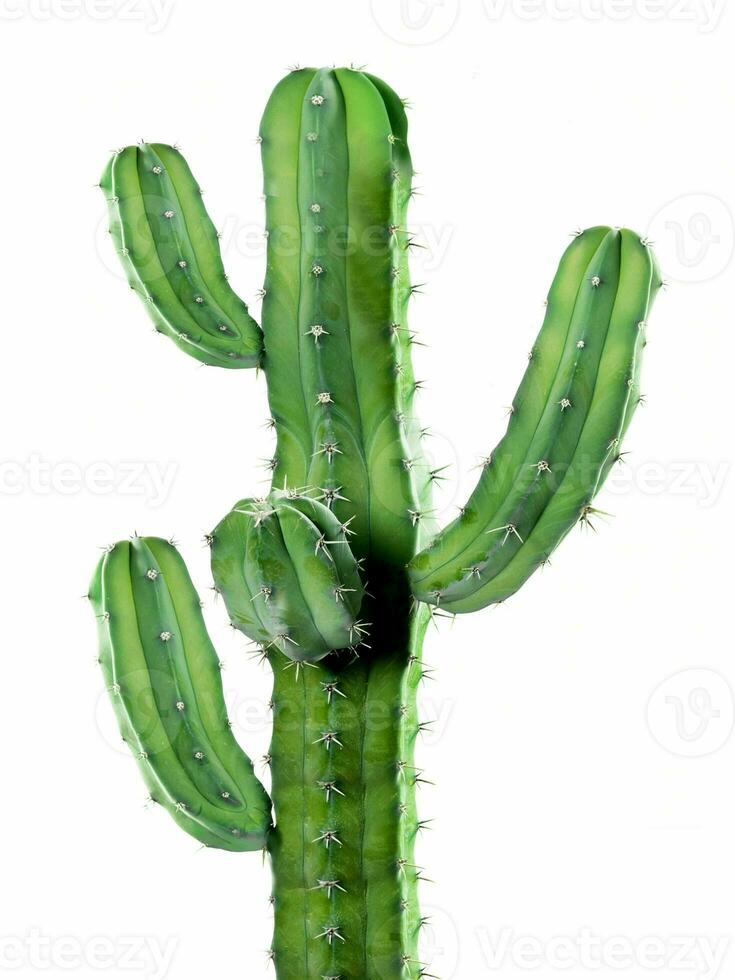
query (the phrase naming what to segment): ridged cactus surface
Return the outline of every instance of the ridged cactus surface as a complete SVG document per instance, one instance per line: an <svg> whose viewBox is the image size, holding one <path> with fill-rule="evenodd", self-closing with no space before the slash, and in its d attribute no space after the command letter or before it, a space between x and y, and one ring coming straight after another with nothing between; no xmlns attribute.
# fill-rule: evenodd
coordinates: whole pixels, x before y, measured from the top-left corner
<svg viewBox="0 0 735 980"><path fill-rule="evenodd" d="M544 563L570 529L585 517L612 464L620 458L622 439L640 399L639 373L649 309L662 282L649 248L631 231L594 228L578 235L563 258L548 297L546 319L530 355L529 366L512 405L507 433L495 451L486 459L480 480L461 515L411 562L411 585L418 598L453 612L469 612L508 598Z"/></svg>
<svg viewBox="0 0 735 980"><path fill-rule="evenodd" d="M359 618L364 592L357 563L349 546L350 524L341 524L329 508L315 499L298 494L274 491L267 500L240 501L212 533L212 568L217 591L223 596L232 624L265 649L276 649L295 662L316 662L334 650L358 648L367 630Z"/></svg>
<svg viewBox="0 0 735 980"><path fill-rule="evenodd" d="M206 364L232 368L255 367L261 362L263 335L244 304L229 287L222 263L217 233L204 208L199 187L182 155L174 147L146 143L123 149L112 158L99 183L108 201L111 235L131 287L147 306L157 330L168 336L187 353Z"/></svg>
<svg viewBox="0 0 735 980"><path fill-rule="evenodd" d="M407 126L401 101L385 85L360 72L342 69L293 72L277 86L266 108L260 131L265 181L268 256L263 308L269 400L277 434L273 486L309 487L343 519L352 519L354 554L402 566L425 540L425 517L430 508L431 474L423 456L413 403L416 387L410 358L412 339L407 322L407 309L412 290L407 261L409 239L406 215L411 189L412 168L406 140Z"/></svg>
<svg viewBox="0 0 735 980"><path fill-rule="evenodd" d="M125 741L136 757L153 801L164 807L184 830L206 845L234 851L263 849L271 826L271 802L254 774L252 764L232 735L224 701L219 660L206 631L198 597L181 557L171 544L161 539L134 537L131 542L120 542L106 551L99 564L90 589L90 598L98 618L100 649L99 660Z"/></svg>
<svg viewBox="0 0 735 980"><path fill-rule="evenodd" d="M106 550L90 590L100 629L100 660L124 737L137 757L152 795L186 831L209 846L235 850L265 848L272 858L275 929L271 954L279 980L409 980L431 974L419 958L420 915L414 845L421 828L415 793L423 778L414 763L423 636L434 608L463 613L505 600L544 562L574 524L590 519L594 497L616 459L639 397L639 372L649 310L661 282L650 248L629 231L598 227L578 234L565 254L549 294L547 313L500 445L486 460L477 487L458 518L438 534L432 518L432 487L437 475L424 457L411 355L408 207L413 175L403 103L382 80L353 69L295 70L279 83L269 101L259 130L264 170L268 251L261 329L227 283L214 226L204 210L198 185L178 149L158 144L126 148L115 155L100 181L110 208L110 232L132 287L145 303L156 327L187 353L211 366L264 368L275 441L270 495L241 500L209 535L214 582L233 624L260 647L274 674L270 798L232 736L224 709L218 659L207 635L194 587L174 546L157 538L135 538Z"/></svg>

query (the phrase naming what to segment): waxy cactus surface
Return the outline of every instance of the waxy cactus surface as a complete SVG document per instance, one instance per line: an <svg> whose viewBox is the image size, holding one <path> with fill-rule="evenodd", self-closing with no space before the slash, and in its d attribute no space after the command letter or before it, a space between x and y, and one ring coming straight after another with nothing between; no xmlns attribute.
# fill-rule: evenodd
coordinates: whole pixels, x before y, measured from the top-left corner
<svg viewBox="0 0 735 980"><path fill-rule="evenodd" d="M105 552L90 588L90 599L97 614L100 638L100 663L113 701L123 737L135 755L152 798L163 806L186 831L206 845L233 851L256 850L265 847L271 824L271 804L248 759L235 740L229 726L223 694L219 660L206 632L198 597L181 557L171 544L160 539L135 537L131 542L120 542Z"/></svg>
<svg viewBox="0 0 735 980"><path fill-rule="evenodd" d="M294 662L315 662L335 650L358 647L367 628L358 620L364 592L357 564L349 545L349 521L342 525L328 506L302 494L273 491L267 500L245 500L238 503L212 534L212 567L216 588L223 596L232 624L265 649L277 648Z"/></svg>
<svg viewBox="0 0 735 980"><path fill-rule="evenodd" d="M135 538L106 549L90 591L100 628L101 663L124 737L137 757L152 796L198 841L229 850L267 849L272 859L275 930L270 953L279 980L402 980L430 975L419 956L419 869L412 853L421 828L415 793L423 778L414 763L423 636L433 608L464 613L505 600L544 562L573 525L590 519L593 499L615 460L639 398L640 363L649 309L661 282L650 248L631 232L599 227L577 234L563 257L549 295L547 315L510 413L507 433L484 465L478 485L458 518L439 534L432 518L432 486L437 476L423 455L407 313L411 293L407 215L413 175L403 103L382 80L353 69L303 69L282 79L268 102L260 132L264 171L268 252L261 330L226 281L216 233L189 167L175 147L144 144L117 152L100 182L110 206L111 236L130 281L159 329L191 356L212 366L264 368L276 441L271 495L239 502L209 536L214 579L233 624L261 647L274 675L270 799L231 734L223 702L218 659L205 630L196 593L175 547L156 538Z"/></svg>

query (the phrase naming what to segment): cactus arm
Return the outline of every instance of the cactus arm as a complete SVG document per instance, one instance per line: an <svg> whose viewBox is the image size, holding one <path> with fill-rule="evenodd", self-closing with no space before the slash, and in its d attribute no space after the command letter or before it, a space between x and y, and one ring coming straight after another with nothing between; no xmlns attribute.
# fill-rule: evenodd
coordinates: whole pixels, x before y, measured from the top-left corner
<svg viewBox="0 0 735 980"><path fill-rule="evenodd" d="M344 521L354 516L355 547L359 556L373 555L382 560L409 560L424 529L418 518L423 508L417 488L420 480L424 499L429 469L406 433L415 387L406 350L405 316L401 318L411 290L405 257L404 219L410 176L408 150L397 151L389 111L380 92L366 76L352 70L294 72L277 87L265 113L261 130L266 189L269 253L263 314L270 404L278 435L273 486L316 487ZM292 230L302 252L298 263L283 247L283 225Z"/></svg>
<svg viewBox="0 0 735 980"><path fill-rule="evenodd" d="M163 806L186 832L208 846L233 851L247 851L264 848L271 823L271 802L230 730L225 707L218 660L202 618L199 600L176 548L159 538L136 538L131 542L119 542L107 551L99 563L89 594L98 619L100 638L100 661L124 739L134 752L153 800Z"/></svg>
<svg viewBox="0 0 735 980"><path fill-rule="evenodd" d="M232 623L265 649L277 648L292 661L316 662L334 650L357 645L362 629L358 617L364 592L357 565L347 539L347 532L328 508L314 499L274 492L267 501L245 500L236 505L210 536L213 577L217 590L224 598Z"/></svg>
<svg viewBox="0 0 735 980"><path fill-rule="evenodd" d="M457 519L433 541L430 548L415 562L417 574L424 563L433 567L447 560L473 543L477 536L481 515L493 514L512 489L517 473L524 461L541 417L550 400L553 382L569 335L570 319L579 295L579 285L587 276L589 266L605 237L607 228L593 228L577 237L566 251L549 293L544 324L531 353L529 364L511 407L507 432L486 463L486 468L464 509L464 520ZM502 461L504 465L495 467L490 480L490 465ZM476 513L477 519L473 522L469 518Z"/></svg>
<svg viewBox="0 0 735 980"><path fill-rule="evenodd" d="M171 338L181 349L203 363L230 368L258 367L262 354L262 334L243 301L229 287L223 267L217 233L203 205L200 189L180 151L162 144L143 144L123 149L112 157L99 183L108 201L111 234L132 289L144 300L157 330Z"/></svg>
<svg viewBox="0 0 735 980"><path fill-rule="evenodd" d="M472 611L507 598L546 560L571 527L585 514L619 450L619 442L636 406L635 388L646 319L660 281L649 249L632 232L595 229L579 237L565 256L550 294L548 314L525 379L514 403L508 433L487 464L464 513L410 564L414 595L453 612Z"/></svg>

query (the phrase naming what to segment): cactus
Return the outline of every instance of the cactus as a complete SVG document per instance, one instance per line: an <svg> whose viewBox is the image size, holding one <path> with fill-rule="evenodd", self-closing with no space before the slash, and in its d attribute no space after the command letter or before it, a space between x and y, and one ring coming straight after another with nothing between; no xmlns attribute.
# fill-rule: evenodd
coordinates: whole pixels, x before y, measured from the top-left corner
<svg viewBox="0 0 735 980"><path fill-rule="evenodd" d="M189 833L210 846L236 850L266 848L272 861L275 929L270 955L280 980L401 980L429 975L418 954L420 869L412 856L420 829L415 793L423 778L414 763L423 634L435 609L466 613L507 599L542 564L574 524L591 520L594 497L615 461L639 397L639 371L648 312L661 280L649 246L629 231L599 227L577 234L562 259L548 299L546 317L510 414L507 433L484 465L477 487L457 520L438 534L432 516L432 486L438 475L423 455L411 359L408 208L413 176L403 103L384 82L359 70L295 70L278 84L267 106L260 131L265 182L268 253L261 331L225 280L217 237L189 168L176 148L146 144L117 152L100 182L109 202L112 237L131 282L160 330L200 362L227 367L263 367L277 444L272 462L273 488L266 500L241 500L209 536L216 589L223 595L232 624L258 644L274 675L271 802L228 729L215 655L185 566L172 545L148 537L117 543L104 554L90 593L100 624L102 666L124 737L137 755L152 795Z"/></svg>

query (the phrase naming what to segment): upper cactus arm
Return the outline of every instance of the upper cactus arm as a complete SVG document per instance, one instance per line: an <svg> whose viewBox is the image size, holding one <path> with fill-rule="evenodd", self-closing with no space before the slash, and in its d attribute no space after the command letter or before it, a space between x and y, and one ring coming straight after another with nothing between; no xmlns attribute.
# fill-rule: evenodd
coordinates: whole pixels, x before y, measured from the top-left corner
<svg viewBox="0 0 735 980"><path fill-rule="evenodd" d="M468 612L502 600L516 591L547 558L568 531L585 513L619 451L619 444L638 401L637 383L647 315L660 281L650 250L632 232L603 229L593 229L579 236L565 255L550 293L547 316L513 406L507 434L486 463L480 481L461 516L410 564L413 594L453 612Z"/></svg>
<svg viewBox="0 0 735 980"><path fill-rule="evenodd" d="M199 187L182 155L174 148L160 144L144 144L123 149L114 155L99 182L109 204L110 232L131 286L147 305L156 329L170 337L181 349L203 363L231 368L256 367L262 358L262 334L243 301L230 288L223 268L217 233L203 205Z"/></svg>
<svg viewBox="0 0 735 980"><path fill-rule="evenodd" d="M639 399L639 373L647 313L661 280L649 249L632 233L596 227L574 238L551 287L545 321L512 408L507 433L487 463L463 515L433 540L432 485L437 476L422 451L407 306L412 295L407 218L413 175L404 102L381 80L354 69L293 69L271 95L260 129L268 245L261 332L227 283L214 227L202 206L200 189L178 150L157 144L125 149L113 158L101 182L110 204L111 232L133 288L146 303L158 330L205 363L234 367L263 364L276 439L270 495L240 501L208 537L213 578L233 626L252 638L274 670L273 737L263 761L270 769L273 804L229 730L218 664L189 575L173 546L156 538L117 544L103 556L90 593L100 625L100 659L123 735L137 757L152 795L192 836L214 847L245 851L266 845L273 861L275 934L269 954L278 976L312 980L326 977L417 978L426 972L418 958L420 868L413 862L416 839L425 822L418 818L415 790L424 781L414 753L421 724L415 694L426 673L420 648L431 610L424 603L461 613L500 601L518 589L581 517L607 475Z"/></svg>
<svg viewBox="0 0 735 980"><path fill-rule="evenodd" d="M136 756L153 800L161 804L184 830L206 845L232 851L245 851L264 848L271 821L271 802L253 771L252 764L232 735L225 706L218 658L205 628L198 597L182 560L172 545L157 538L136 538L131 542L120 542L106 552L97 568L89 594L99 621L100 661L124 739Z"/></svg>

